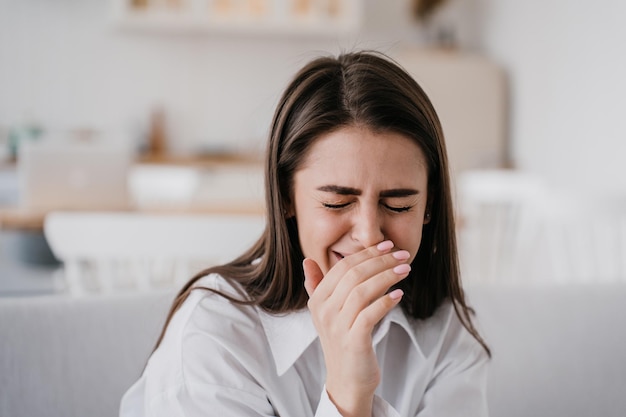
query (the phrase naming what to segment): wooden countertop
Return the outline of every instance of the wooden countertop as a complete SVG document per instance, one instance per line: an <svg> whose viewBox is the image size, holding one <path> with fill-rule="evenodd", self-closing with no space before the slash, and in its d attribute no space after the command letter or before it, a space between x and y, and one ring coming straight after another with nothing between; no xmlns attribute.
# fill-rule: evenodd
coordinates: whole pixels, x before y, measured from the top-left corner
<svg viewBox="0 0 626 417"><path fill-rule="evenodd" d="M26 211L17 207L5 206L0 208L0 228L13 230L30 231L34 231L34 232L43 230L43 225L46 213L42 211Z"/></svg>
<svg viewBox="0 0 626 417"><path fill-rule="evenodd" d="M165 154L161 155L157 154L138 156L137 163L142 164L175 165L197 167L228 166L250 165L254 166L263 164L262 155L242 154L231 154L226 153L222 154L192 155L177 155Z"/></svg>
<svg viewBox="0 0 626 417"><path fill-rule="evenodd" d="M265 210L262 203L256 201L244 202L231 202L225 201L208 204L174 205L168 205L150 206L138 208L130 208L126 211L141 213L160 214L166 215L195 214L239 214L260 215L264 214ZM60 209L47 211L39 210L26 210L15 207L0 206L0 228L12 230L39 232L43 230L46 215L50 212L55 211L73 211ZM92 211L99 211L95 209Z"/></svg>

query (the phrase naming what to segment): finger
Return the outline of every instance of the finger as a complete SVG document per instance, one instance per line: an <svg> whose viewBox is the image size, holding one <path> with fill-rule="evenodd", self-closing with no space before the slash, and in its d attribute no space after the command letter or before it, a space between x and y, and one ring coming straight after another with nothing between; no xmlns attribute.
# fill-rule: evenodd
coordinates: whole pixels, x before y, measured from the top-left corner
<svg viewBox="0 0 626 417"><path fill-rule="evenodd" d="M404 293L401 289L396 289L382 296L369 306L359 313L350 331L358 338L366 338L367 341L371 336L374 327L400 302Z"/></svg>
<svg viewBox="0 0 626 417"><path fill-rule="evenodd" d="M366 260L353 267L348 271L337 285L330 298L333 298L338 305L338 309L343 309L344 305L355 292L357 296L363 299L361 306L363 308L368 305L385 292L398 281L407 276L410 266L406 263L410 256L409 251L401 250ZM365 282L369 282L368 286L361 287ZM372 287L369 291L365 291L368 287Z"/></svg>
<svg viewBox="0 0 626 417"><path fill-rule="evenodd" d="M303 262L303 269L305 278L304 285L309 297L311 297L319 284L322 280L324 276L318 264L312 259L306 258Z"/></svg>
<svg viewBox="0 0 626 417"><path fill-rule="evenodd" d="M347 297L341 309L341 317L346 320L345 325L352 327L358 316L381 297L388 292L390 288L408 276L411 269L410 265L406 264L400 264L393 268L384 271L354 287Z"/></svg>
<svg viewBox="0 0 626 417"><path fill-rule="evenodd" d="M335 290L336 286L341 282L346 274L354 267L372 258L378 257L389 252L394 246L393 242L388 240L382 242L377 245L367 248L361 251L346 257L336 264L327 274L320 286L317 297L324 299L328 298Z"/></svg>

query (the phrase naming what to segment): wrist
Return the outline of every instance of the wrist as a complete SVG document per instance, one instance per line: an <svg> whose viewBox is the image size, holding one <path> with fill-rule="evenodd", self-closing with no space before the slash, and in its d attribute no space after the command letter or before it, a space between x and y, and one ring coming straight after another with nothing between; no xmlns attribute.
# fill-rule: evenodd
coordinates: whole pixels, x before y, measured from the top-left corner
<svg viewBox="0 0 626 417"><path fill-rule="evenodd" d="M347 390L336 391L326 385L326 392L330 400L343 417L371 417L372 415L374 393L362 394L364 393L350 393L345 391Z"/></svg>

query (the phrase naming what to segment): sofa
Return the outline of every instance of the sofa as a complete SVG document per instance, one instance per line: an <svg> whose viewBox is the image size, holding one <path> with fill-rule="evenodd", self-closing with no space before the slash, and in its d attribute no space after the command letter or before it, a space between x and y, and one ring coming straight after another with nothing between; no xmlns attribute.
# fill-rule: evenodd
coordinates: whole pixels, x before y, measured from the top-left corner
<svg viewBox="0 0 626 417"><path fill-rule="evenodd" d="M491 417L621 417L626 416L626 283L589 285L473 285L465 290L476 313L479 326L493 353L488 390ZM0 298L0 417L116 417L121 396L140 374L153 347L173 296L171 290L145 293L101 295L74 297L63 295L15 298Z"/></svg>

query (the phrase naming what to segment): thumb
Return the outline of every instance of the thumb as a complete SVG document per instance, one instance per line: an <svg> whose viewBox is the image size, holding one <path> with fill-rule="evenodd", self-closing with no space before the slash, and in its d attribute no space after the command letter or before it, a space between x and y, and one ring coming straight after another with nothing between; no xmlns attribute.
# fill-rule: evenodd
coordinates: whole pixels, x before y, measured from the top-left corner
<svg viewBox="0 0 626 417"><path fill-rule="evenodd" d="M323 273L317 263L313 259L307 258L303 262L303 268L305 279L304 286L310 298L323 278Z"/></svg>

